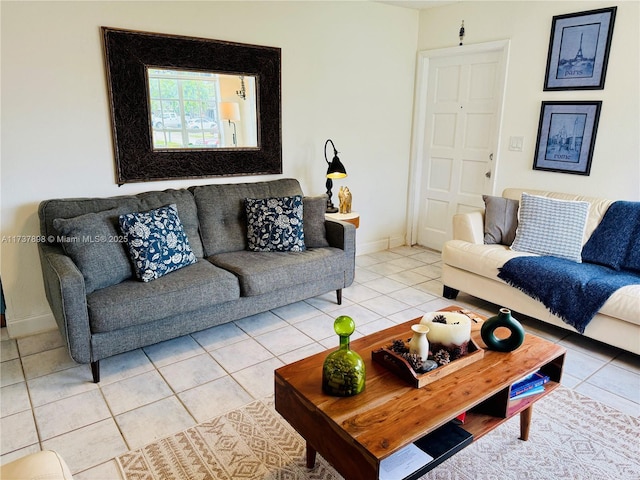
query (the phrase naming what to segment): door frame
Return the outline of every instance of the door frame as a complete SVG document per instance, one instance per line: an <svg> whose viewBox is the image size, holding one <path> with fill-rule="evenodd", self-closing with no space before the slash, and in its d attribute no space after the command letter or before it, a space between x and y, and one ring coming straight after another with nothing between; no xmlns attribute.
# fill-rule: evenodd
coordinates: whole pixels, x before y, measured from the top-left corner
<svg viewBox="0 0 640 480"><path fill-rule="evenodd" d="M412 245L417 244L418 232L418 219L421 184L423 179L422 160L425 150L424 146L426 123L426 104L427 94L430 87L428 83L431 59L490 52L501 52L499 86L501 93L498 98L495 145L493 149L494 153L491 177L491 194L495 194L497 166L500 160L500 149L502 130L502 118L503 118L510 45L510 39L469 45L429 50L418 51L416 83L414 102L414 112L410 166L409 173L409 189L407 223L407 244Z"/></svg>

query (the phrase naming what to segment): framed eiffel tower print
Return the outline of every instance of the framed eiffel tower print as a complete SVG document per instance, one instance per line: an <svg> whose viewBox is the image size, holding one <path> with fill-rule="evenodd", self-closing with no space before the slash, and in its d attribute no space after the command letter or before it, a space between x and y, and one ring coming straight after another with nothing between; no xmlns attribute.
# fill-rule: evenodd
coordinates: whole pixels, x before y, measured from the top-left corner
<svg viewBox="0 0 640 480"><path fill-rule="evenodd" d="M544 90L596 90L604 88L605 79L617 7L607 8L557 16L553 17L545 80Z"/></svg>

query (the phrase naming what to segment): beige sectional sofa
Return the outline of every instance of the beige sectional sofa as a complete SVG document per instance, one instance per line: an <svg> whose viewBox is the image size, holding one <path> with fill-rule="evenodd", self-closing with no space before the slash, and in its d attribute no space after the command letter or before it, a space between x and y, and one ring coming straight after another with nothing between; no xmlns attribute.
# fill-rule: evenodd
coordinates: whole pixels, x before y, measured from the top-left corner
<svg viewBox="0 0 640 480"><path fill-rule="evenodd" d="M453 239L444 244L442 254L442 279L444 286L444 295L448 298L455 298L459 290L517 312L572 331L576 330L553 314L540 302L532 298L498 278L499 269L512 257L531 254L512 250L508 245L484 243L485 228L484 224L485 216L484 210L455 215L453 222ZM640 355L640 285L628 285L616 291L604 304L585 329L584 335L591 338ZM585 243L597 227L613 200L562 193L525 189L509 188L503 191L503 198L520 200L523 192L533 195L565 200L587 201L590 205L583 241Z"/></svg>

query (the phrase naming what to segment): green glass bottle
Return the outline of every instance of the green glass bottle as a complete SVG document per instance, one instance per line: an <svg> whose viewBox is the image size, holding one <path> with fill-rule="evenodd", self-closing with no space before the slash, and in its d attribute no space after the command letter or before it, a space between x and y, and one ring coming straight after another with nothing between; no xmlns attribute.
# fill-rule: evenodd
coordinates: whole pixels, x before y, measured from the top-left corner
<svg viewBox="0 0 640 480"><path fill-rule="evenodd" d="M322 387L324 392L330 395L343 397L356 395L362 392L365 386L365 365L363 360L358 353L350 349L350 336L355 330L355 324L351 317L345 316L338 316L334 323L334 330L339 336L339 349L329 354L326 358L323 365L323 374Z"/></svg>

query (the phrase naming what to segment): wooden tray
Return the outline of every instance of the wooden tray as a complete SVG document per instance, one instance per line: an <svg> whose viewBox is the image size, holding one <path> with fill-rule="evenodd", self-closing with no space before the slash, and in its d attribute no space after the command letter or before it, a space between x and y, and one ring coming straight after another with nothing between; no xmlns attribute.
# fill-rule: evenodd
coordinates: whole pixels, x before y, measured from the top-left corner
<svg viewBox="0 0 640 480"><path fill-rule="evenodd" d="M384 366L416 388L420 388L483 358L485 351L481 348L471 339L468 345L468 353L444 366L441 366L431 371L424 373L416 373L407 361L399 355L385 347L372 351L372 359L376 362Z"/></svg>

